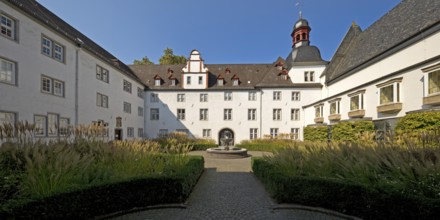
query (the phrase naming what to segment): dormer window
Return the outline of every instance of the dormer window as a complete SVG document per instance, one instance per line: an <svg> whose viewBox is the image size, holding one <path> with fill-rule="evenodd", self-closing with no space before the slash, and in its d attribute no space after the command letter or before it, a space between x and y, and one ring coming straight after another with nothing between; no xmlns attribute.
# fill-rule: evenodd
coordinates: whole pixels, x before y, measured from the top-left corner
<svg viewBox="0 0 440 220"><path fill-rule="evenodd" d="M223 86L224 84L224 79L218 79L217 83L219 87L220 86Z"/></svg>
<svg viewBox="0 0 440 220"><path fill-rule="evenodd" d="M176 79L171 79L171 86L175 86L176 84Z"/></svg>
<svg viewBox="0 0 440 220"><path fill-rule="evenodd" d="M154 85L157 86L161 86L161 84L162 80L160 76L156 75L154 78Z"/></svg>
<svg viewBox="0 0 440 220"><path fill-rule="evenodd" d="M239 84L239 78L235 73L234 75L231 79L233 83L233 86L238 86Z"/></svg>
<svg viewBox="0 0 440 220"><path fill-rule="evenodd" d="M285 69L283 69L279 74L281 80L287 80L288 78L288 71Z"/></svg>

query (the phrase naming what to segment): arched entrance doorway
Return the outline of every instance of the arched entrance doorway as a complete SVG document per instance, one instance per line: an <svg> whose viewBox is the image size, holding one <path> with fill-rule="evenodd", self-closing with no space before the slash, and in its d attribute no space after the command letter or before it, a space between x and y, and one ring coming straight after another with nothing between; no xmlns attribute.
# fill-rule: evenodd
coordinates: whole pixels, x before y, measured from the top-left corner
<svg viewBox="0 0 440 220"><path fill-rule="evenodd" d="M226 128L221 130L220 129L219 136L219 146L234 146L234 132L230 129Z"/></svg>

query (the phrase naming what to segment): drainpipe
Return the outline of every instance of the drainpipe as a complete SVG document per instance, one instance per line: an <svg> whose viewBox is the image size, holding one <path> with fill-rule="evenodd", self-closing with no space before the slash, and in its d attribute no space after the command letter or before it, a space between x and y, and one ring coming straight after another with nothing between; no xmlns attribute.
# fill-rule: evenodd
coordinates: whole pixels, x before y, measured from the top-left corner
<svg viewBox="0 0 440 220"><path fill-rule="evenodd" d="M76 38L75 41L77 45L76 51L75 62L75 119L74 123L76 127L77 126L79 122L78 118L79 116L79 53L83 45L84 44L82 40L78 38Z"/></svg>

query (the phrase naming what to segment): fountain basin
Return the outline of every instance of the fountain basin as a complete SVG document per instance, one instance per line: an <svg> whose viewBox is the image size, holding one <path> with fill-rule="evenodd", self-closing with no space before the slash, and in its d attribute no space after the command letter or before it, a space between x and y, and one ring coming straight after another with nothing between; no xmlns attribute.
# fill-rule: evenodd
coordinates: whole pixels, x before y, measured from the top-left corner
<svg viewBox="0 0 440 220"><path fill-rule="evenodd" d="M243 148L229 148L220 147L216 148L211 148L207 149L207 151L208 155L212 157L225 159L234 158L243 158L248 156L247 151L247 149Z"/></svg>

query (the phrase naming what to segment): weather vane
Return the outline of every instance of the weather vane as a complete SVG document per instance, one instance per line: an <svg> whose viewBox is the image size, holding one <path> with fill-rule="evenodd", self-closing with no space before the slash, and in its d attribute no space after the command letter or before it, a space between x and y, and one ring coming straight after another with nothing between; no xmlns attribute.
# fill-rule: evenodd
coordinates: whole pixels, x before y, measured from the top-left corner
<svg viewBox="0 0 440 220"><path fill-rule="evenodd" d="M297 0L296 7L298 7L299 13L299 18L302 19L302 7L303 5L301 1L299 0Z"/></svg>

